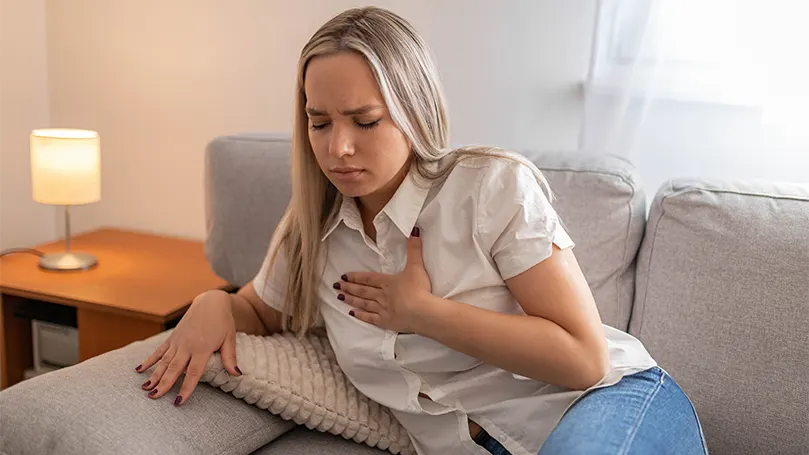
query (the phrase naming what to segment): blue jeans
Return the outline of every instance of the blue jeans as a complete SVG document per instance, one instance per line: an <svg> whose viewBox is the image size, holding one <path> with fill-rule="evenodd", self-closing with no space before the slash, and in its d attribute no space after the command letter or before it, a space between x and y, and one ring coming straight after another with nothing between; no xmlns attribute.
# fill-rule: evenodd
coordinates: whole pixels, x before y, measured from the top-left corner
<svg viewBox="0 0 809 455"><path fill-rule="evenodd" d="M568 410L541 448L539 455L569 454L574 455L621 455L648 454L707 455L707 451L701 427L692 404L677 383L661 368L656 367L622 378L617 384L589 392ZM495 439L482 430L474 440L494 455L512 455Z"/></svg>

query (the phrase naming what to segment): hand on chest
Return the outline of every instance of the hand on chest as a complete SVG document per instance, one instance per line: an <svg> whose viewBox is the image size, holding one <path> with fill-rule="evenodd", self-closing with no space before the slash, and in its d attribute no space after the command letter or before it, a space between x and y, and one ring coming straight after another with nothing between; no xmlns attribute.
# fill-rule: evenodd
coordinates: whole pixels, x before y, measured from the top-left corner
<svg viewBox="0 0 809 455"><path fill-rule="evenodd" d="M431 229L421 228L422 260L432 286L432 294L446 299L481 287L504 285L490 256L482 249L474 235L469 223L460 223L449 229L441 227L442 223L422 223L428 225ZM328 253L324 269L323 282L329 285L347 272L372 272L388 274L396 274L403 270L407 262L407 238L393 226L387 229L384 225L377 228L376 241L360 232L342 225L328 240L327 246Z"/></svg>

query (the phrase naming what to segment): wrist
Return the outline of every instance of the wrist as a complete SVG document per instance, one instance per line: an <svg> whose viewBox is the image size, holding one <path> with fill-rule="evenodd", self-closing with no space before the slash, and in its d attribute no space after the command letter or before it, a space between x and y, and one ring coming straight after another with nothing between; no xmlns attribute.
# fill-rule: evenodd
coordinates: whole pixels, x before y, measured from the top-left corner
<svg viewBox="0 0 809 455"><path fill-rule="evenodd" d="M223 290L219 289L215 289L206 291L200 294L192 301L191 306L198 306L204 304L212 304L226 306L229 310L232 305L232 299L230 294Z"/></svg>
<svg viewBox="0 0 809 455"><path fill-rule="evenodd" d="M227 295L227 292L221 289L212 289L203 292L197 295L194 299L192 303L208 297L208 296L217 295Z"/></svg>
<svg viewBox="0 0 809 455"><path fill-rule="evenodd" d="M445 325L443 322L447 313L447 308L452 302L452 301L427 293L418 298L417 310L413 322L412 331L416 334L430 338L432 332L434 327L441 327Z"/></svg>

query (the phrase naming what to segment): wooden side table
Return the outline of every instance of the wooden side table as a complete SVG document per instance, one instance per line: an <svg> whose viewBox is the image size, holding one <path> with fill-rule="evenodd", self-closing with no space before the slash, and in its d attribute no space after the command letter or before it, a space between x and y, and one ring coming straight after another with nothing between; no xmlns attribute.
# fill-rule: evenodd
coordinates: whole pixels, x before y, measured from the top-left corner
<svg viewBox="0 0 809 455"><path fill-rule="evenodd" d="M98 258L98 266L87 271L65 272L46 271L38 267L36 256L29 254L11 254L0 259L0 350L2 374L1 388L5 388L23 380L24 370L33 366L31 309L53 313L74 312L79 341L79 357L81 361L157 334L175 325L197 295L207 290L229 287L227 282L215 275L206 260L202 242L108 228L94 231L71 238L71 246L74 251L90 253ZM64 250L64 241L37 246L41 252L58 252Z"/></svg>

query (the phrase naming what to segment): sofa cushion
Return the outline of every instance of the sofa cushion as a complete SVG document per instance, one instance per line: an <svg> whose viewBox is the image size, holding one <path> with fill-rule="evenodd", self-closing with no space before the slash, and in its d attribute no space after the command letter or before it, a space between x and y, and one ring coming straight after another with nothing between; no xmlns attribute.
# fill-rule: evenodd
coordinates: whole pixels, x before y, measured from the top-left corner
<svg viewBox="0 0 809 455"><path fill-rule="evenodd" d="M555 206L577 246L575 252L598 303L603 322L623 330L627 329L634 290L634 262L643 233L645 216L645 197L637 182L632 165L622 159L600 155L593 156L569 152L551 153L524 152L546 175L556 195ZM206 241L206 252L215 272L236 286L241 286L253 279L260 267L268 246L270 238L290 199L289 168L290 142L286 136L267 134L241 134L217 138L207 148L206 173L208 234Z"/></svg>
<svg viewBox="0 0 809 455"><path fill-rule="evenodd" d="M140 386L149 374L139 374L133 369L164 340L169 331L152 338L137 342L73 366L27 380L0 392L0 453L11 455L57 455L160 454L172 455L215 454L243 455L254 451L290 429L295 425L210 386L201 383L188 401L178 408L172 403L180 387L179 381L168 395L156 400L148 398Z"/></svg>
<svg viewBox="0 0 809 455"><path fill-rule="evenodd" d="M386 455L387 452L351 441L335 435L309 430L304 427L299 427L285 434L278 439L266 445L250 455Z"/></svg>
<svg viewBox="0 0 809 455"><path fill-rule="evenodd" d="M712 455L748 453L809 453L809 296L809 185L688 181L679 179L664 186L654 199L638 263L637 297L629 331L643 342L656 360L680 383L696 405Z"/></svg>

